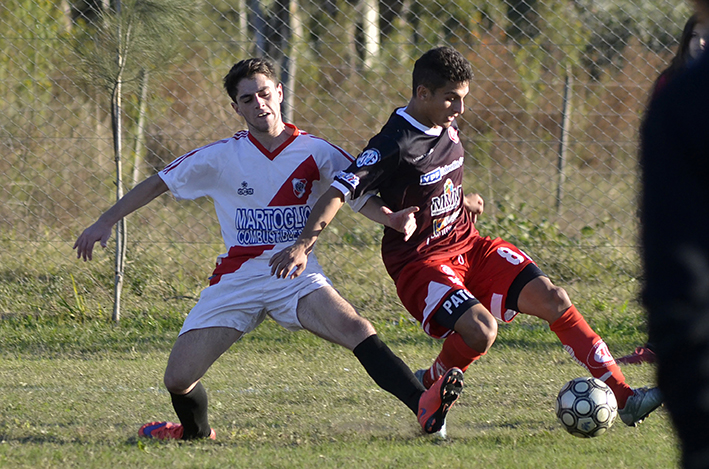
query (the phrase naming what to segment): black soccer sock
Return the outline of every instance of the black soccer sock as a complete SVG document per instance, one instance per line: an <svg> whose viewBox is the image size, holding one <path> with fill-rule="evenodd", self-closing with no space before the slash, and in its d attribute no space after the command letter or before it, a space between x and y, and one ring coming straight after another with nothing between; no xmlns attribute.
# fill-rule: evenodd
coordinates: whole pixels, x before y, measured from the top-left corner
<svg viewBox="0 0 709 469"><path fill-rule="evenodd" d="M353 352L367 372L380 387L396 397L417 415L419 399L426 388L418 381L408 366L398 357L374 334L363 341L354 348Z"/></svg>
<svg viewBox="0 0 709 469"><path fill-rule="evenodd" d="M181 395L170 393L174 409L184 429L182 439L186 440L209 437L211 433L211 429L208 423L208 399L206 391L201 382L198 382L196 386L187 394Z"/></svg>

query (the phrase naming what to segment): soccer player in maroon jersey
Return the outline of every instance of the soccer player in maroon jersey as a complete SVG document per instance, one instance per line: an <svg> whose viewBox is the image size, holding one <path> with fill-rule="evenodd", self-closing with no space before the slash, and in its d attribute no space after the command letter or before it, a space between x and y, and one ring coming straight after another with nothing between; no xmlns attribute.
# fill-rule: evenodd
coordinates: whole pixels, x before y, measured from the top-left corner
<svg viewBox="0 0 709 469"><path fill-rule="evenodd" d="M223 81L234 111L245 120L248 130L192 151L180 157L130 191L79 236L74 246L80 259L91 260L95 242L105 246L115 223L168 190L179 199L193 199L206 195L213 199L227 250L218 260L209 285L187 317L170 354L164 379L180 424L164 421L147 423L139 429L139 436L161 439L216 438L208 422L208 399L201 379L214 362L239 339L259 325L268 315L288 330L304 329L352 351L378 385L398 398L415 413L425 433L436 433L443 426L447 412L457 399L462 389L462 370L451 369L430 390L424 387L405 364L379 339L373 326L336 292L313 257L297 283L272 277L268 263L274 251L289 246L299 235L315 202L330 185L336 173L351 164L352 157L339 148L283 122L280 113L283 92L271 63L263 59L247 59L234 65ZM353 205L367 215L371 203L362 198L363 204Z"/></svg>
<svg viewBox="0 0 709 469"><path fill-rule="evenodd" d="M554 285L529 256L507 241L480 236L475 227L476 219L484 210L484 200L477 194L464 195L462 187L464 151L458 135L456 118L464 112L464 102L473 74L470 64L460 53L449 47L431 49L416 61L413 72L413 95L407 106L395 110L388 121L349 168L338 174L331 187L316 204L305 228L294 245L271 258L272 273L279 277L297 277L307 265L306 255L321 231L328 225L344 202L377 192L381 198L372 198L371 203L382 203L379 222L385 225L382 247L382 258L404 306L421 324L424 331L432 337L444 339L442 350L429 369L418 371L417 375L427 387L451 367L465 369L489 350L497 335L497 321L509 322L520 312L538 317L548 322L566 350L594 376L609 385L617 397L621 419L629 426L635 426L662 403L661 394L657 388L631 389L604 342L589 326L570 300L565 290Z"/></svg>

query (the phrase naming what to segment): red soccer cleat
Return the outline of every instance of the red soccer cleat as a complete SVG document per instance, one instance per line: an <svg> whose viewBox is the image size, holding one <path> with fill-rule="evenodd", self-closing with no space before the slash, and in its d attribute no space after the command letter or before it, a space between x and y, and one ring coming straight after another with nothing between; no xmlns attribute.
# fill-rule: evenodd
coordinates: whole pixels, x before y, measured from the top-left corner
<svg viewBox="0 0 709 469"><path fill-rule="evenodd" d="M164 421L162 422L151 422L144 425L139 429L139 436L148 438L152 438L162 440L167 440L171 439L178 440L182 439L184 429L182 425ZM216 438L214 429L212 429L209 438L213 440Z"/></svg>
<svg viewBox="0 0 709 469"><path fill-rule="evenodd" d="M450 369L442 376L426 391L420 397L417 417L425 433L436 433L443 427L447 413L460 396L463 386L463 372L458 368L455 367Z"/></svg>
<svg viewBox="0 0 709 469"><path fill-rule="evenodd" d="M636 348L634 352L628 355L616 359L616 362L620 364L633 364L650 363L654 363L658 360L655 354L651 349L646 346L642 346Z"/></svg>

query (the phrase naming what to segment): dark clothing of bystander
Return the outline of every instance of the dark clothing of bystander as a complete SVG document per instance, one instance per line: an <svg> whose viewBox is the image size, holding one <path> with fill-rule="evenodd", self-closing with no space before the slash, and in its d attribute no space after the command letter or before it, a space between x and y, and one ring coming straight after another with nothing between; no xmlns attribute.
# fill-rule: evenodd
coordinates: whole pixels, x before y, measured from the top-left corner
<svg viewBox="0 0 709 469"><path fill-rule="evenodd" d="M704 56L665 86L652 101L642 129L641 162L643 189L641 201L641 234L645 279L642 296L649 313L649 338L658 357L658 381L682 445L684 468L709 468L709 375L709 53Z"/></svg>

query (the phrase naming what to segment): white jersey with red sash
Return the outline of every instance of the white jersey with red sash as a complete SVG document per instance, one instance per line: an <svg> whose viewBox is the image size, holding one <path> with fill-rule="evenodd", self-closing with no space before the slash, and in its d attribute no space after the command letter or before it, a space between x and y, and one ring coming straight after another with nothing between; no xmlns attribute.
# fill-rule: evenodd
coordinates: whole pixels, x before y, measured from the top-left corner
<svg viewBox="0 0 709 469"><path fill-rule="evenodd" d="M354 160L348 153L324 140L301 131L291 124L285 124L293 130L293 135L273 152L268 151L247 131L239 131L231 138L217 141L187 153L166 166L159 174L176 199L195 199L204 195L213 199L227 252L218 258L216 267L210 280L210 285L217 284L223 275L235 272L246 265L254 275L271 275L268 262L273 254L292 244L300 234L315 202L330 185L336 173L349 165Z"/></svg>

